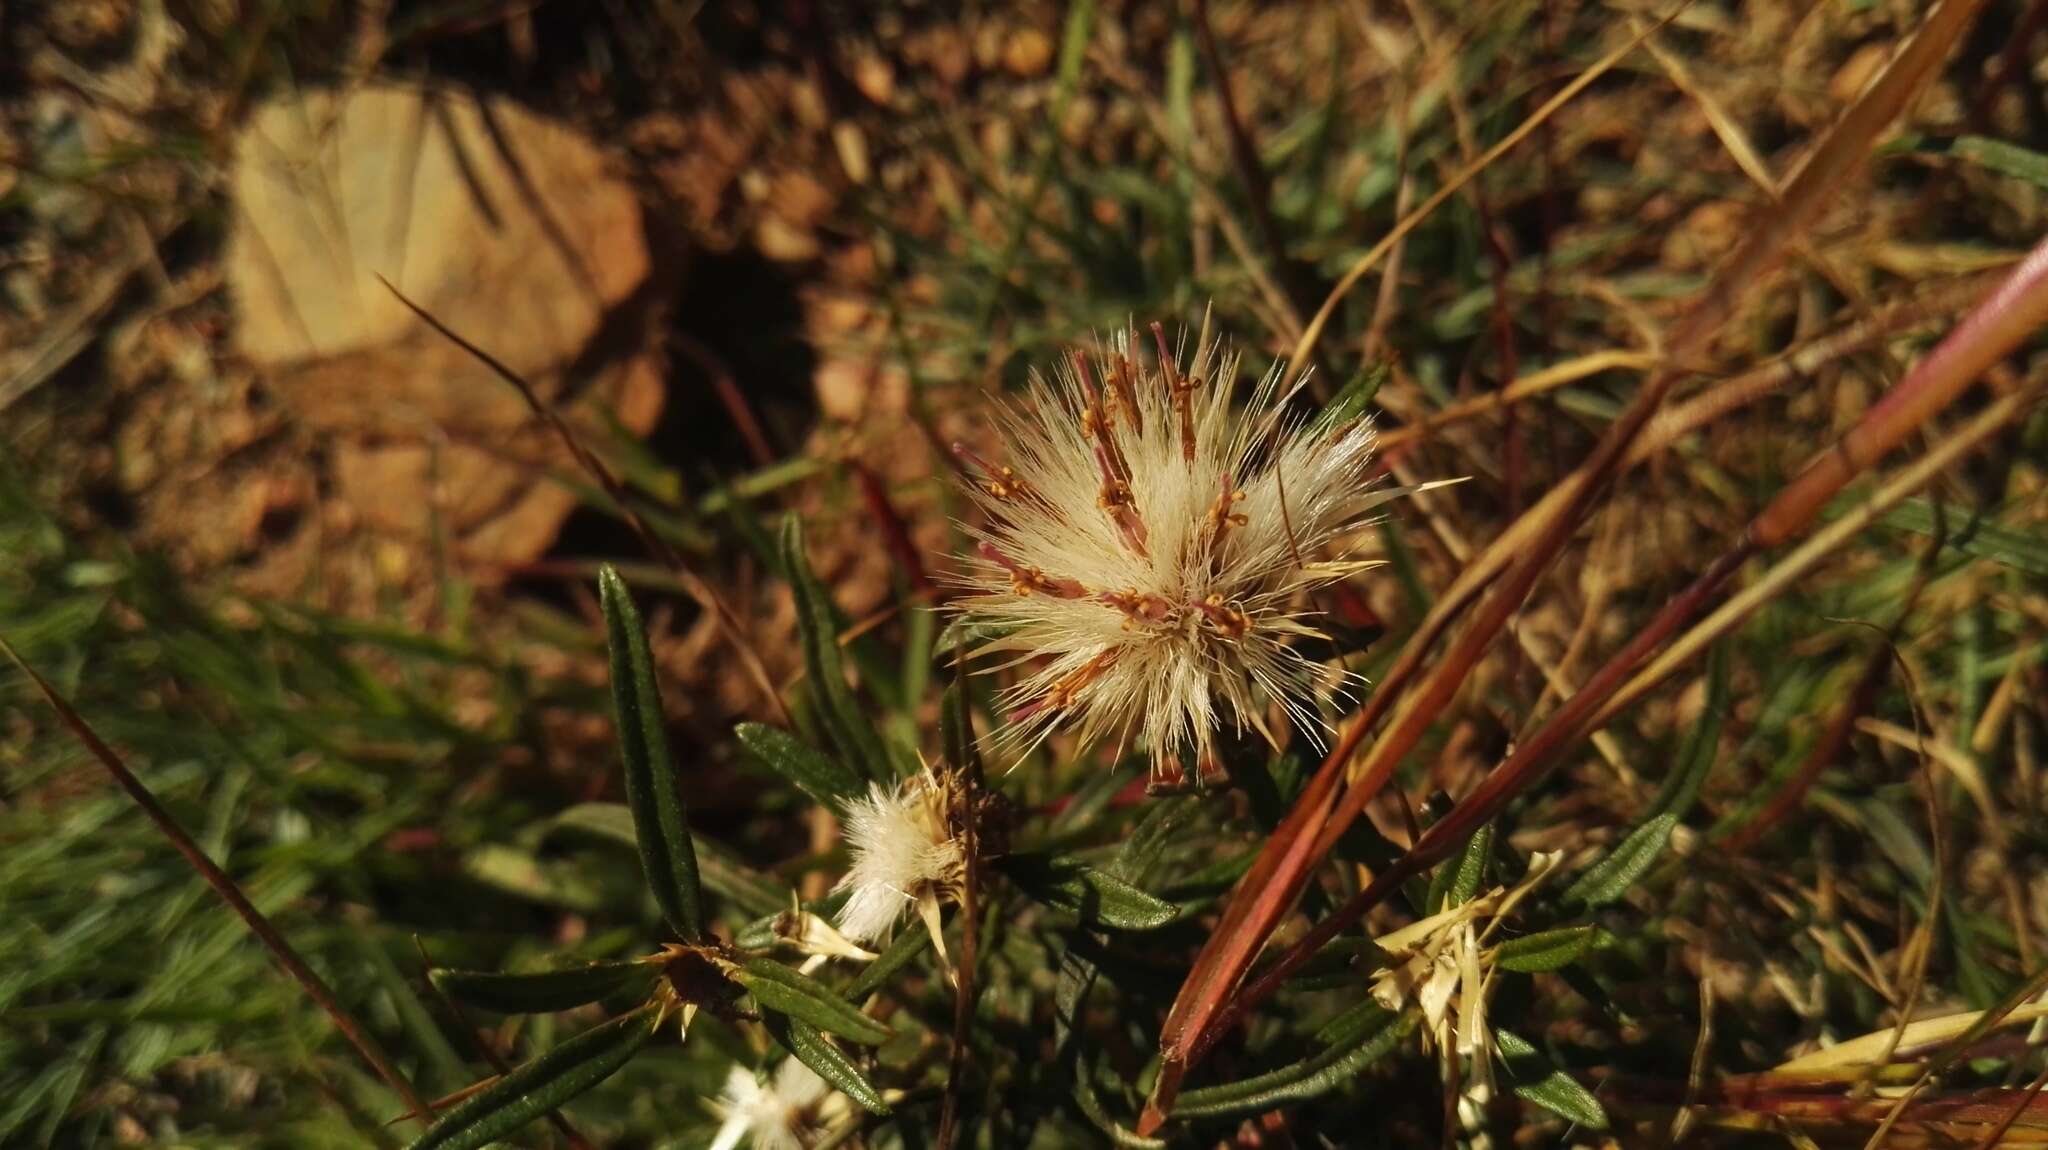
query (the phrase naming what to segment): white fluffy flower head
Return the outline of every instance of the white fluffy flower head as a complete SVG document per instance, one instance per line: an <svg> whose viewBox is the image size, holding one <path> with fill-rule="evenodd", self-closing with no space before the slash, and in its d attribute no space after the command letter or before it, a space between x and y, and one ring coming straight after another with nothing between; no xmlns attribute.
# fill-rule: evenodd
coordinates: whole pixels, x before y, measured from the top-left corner
<svg viewBox="0 0 2048 1150"><path fill-rule="evenodd" d="M782 1061L766 1085L745 1067L733 1066L715 1107L725 1118L710 1150L735 1150L744 1140L755 1150L802 1150L820 1134L834 1103L844 1106L821 1077L793 1058Z"/></svg>
<svg viewBox="0 0 2048 1150"><path fill-rule="evenodd" d="M834 890L851 892L838 915L838 927L850 941L867 944L881 941L906 910L916 907L943 953L939 930L940 901L959 896L966 874L965 850L953 826L954 789L943 775L929 769L891 785L871 784L869 795L849 802L843 813L844 834L852 857L851 865Z"/></svg>
<svg viewBox="0 0 2048 1150"><path fill-rule="evenodd" d="M1152 757L1156 790L1184 784L1183 756L1192 751L1205 780L1221 774L1212 739L1224 719L1276 742L1265 715L1275 702L1311 733L1324 726L1314 706L1340 682L1298 651L1297 641L1316 635L1305 592L1376 564L1345 559L1340 544L1397 490L1368 487L1374 433L1368 421L1314 421L1284 413L1283 370L1277 366L1256 385L1241 412L1231 404L1239 357L1205 336L1183 364L1156 323L1151 355L1128 330L1096 357L1075 351L1050 380L1036 374L1023 404L1005 407L1001 422L1009 450L1008 466L956 448L980 476L971 491L987 518L961 610L999 636L976 652L1008 652L1024 672L1005 697L1013 719L1003 738L1027 746L1057 726L1071 723L1085 742L1135 732Z"/></svg>

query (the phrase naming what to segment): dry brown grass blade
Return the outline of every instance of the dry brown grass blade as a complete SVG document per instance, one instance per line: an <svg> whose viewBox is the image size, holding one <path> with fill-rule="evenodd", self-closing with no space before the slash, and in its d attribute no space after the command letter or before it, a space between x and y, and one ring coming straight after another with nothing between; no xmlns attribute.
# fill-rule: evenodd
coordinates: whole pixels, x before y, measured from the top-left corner
<svg viewBox="0 0 2048 1150"><path fill-rule="evenodd" d="M2004 396L1849 513L1832 522L1692 628L1618 690L1590 721L1591 726L1603 725L1616 715L1800 578L1949 465L2022 414L2039 397L2041 385L2037 382L2033 387ZM1745 558L1759 550L1753 543L1741 550Z"/></svg>
<svg viewBox="0 0 2048 1150"><path fill-rule="evenodd" d="M1691 656L1696 654L1883 514L2025 414L2048 386L2048 377L2037 377L2027 386L2002 396L1884 485L1857 509L1833 522L1695 628L1627 686L1635 694L1617 693L1628 674L1715 600L1735 572L1762 549L1760 524L1799 521L1796 510L1825 502L1857 473L1840 471L1831 464L1837 452L1824 453L1806 473L1831 476L1834 485L1791 483L1760 513L1740 539L1606 662L1550 720L1520 743L1512 755L1366 889L1300 939L1218 1017L1217 1030L1272 994L1293 970L1402 883L1450 855L1464 839L1553 766L1557 756ZM1909 433L1893 413L1902 409L1934 414L1912 398L1928 392L1954 398L1982 371L2048 322L2048 240L2028 260L1845 437L1871 445ZM2034 319L2029 327L2005 321L2006 312Z"/></svg>
<svg viewBox="0 0 2048 1150"><path fill-rule="evenodd" d="M336 1027L375 1072L401 1099L412 1116L425 1120L432 1112L404 1074L393 1064L371 1033L340 1003L326 983L305 962L265 915L248 900L233 879L214 863L117 754L54 687L29 665L4 638L0 638L0 650L30 681L75 737L93 755L185 860L246 925L275 960L333 1021Z"/></svg>
<svg viewBox="0 0 2048 1150"><path fill-rule="evenodd" d="M1434 636L1410 645L1342 737L1237 889L1242 892L1264 891L1275 874L1304 872L1342 766L1418 666ZM1344 295L1433 211L1628 54L1648 36L1684 10L1684 5L1608 54L1563 88L1514 130L1407 215L1341 278L1300 338L1288 359L1305 362ZM1172 1053L1191 1031L1198 1033L1204 1001L1214 1003L1233 988L1283 910L1264 900L1233 898L1187 979L1162 1030L1162 1047ZM1165 1120L1159 1102L1169 1102L1177 1089L1178 1065L1170 1055L1140 1132L1148 1133ZM1454 588L1431 613L1438 632L1467 605L1486 580L1472 581L1461 597ZM1257 922L1247 930L1244 924L1256 914Z"/></svg>
<svg viewBox="0 0 2048 1150"><path fill-rule="evenodd" d="M1501 157L1513 149L1585 89L1627 57L1651 35L1664 27L1690 4L1686 0L1576 76L1506 136L1461 170L1408 214L1345 272L1308 324L1287 359L1296 364L1308 362L1328 322L1349 291L1419 224Z"/></svg>
<svg viewBox="0 0 2048 1150"><path fill-rule="evenodd" d="M1163 1067L1138 1129L1149 1134L1163 1124L1183 1075L1225 1030L1224 1002L1286 910L1298 898L1316 861L1324 857L1451 699L1478 659L1559 553L1679 376L1669 368L1652 375L1582 467L1511 526L1441 599L1254 865L1183 987L1162 1033ZM1766 272L1868 153L1878 134L1922 88L1983 4L1982 0L1946 0L1787 182L1783 194L1688 308L1667 346L1670 363L1687 363L1734 312L1744 291ZM1435 639L1496 576L1499 580L1452 647L1412 692L1405 690ZM1395 693L1404 692L1394 718L1353 773L1348 768L1349 755ZM1385 241L1343 280L1303 337L1306 344L1319 334L1341 294L1381 254ZM1328 923L1355 920L1353 905L1370 906L1391 889L1382 876ZM1326 817L1319 812L1334 790L1333 772L1354 774L1350 785ZM1615 685L1597 675L1579 697L1599 697ZM1311 851L1282 836L1312 830L1318 840ZM1455 181L1417 211L1424 215L1461 182ZM1542 116L1578 88L1569 86L1537 113ZM1270 973L1260 983L1268 994L1282 974ZM1575 724L1563 727L1556 739L1575 733ZM1490 162L1503 148L1497 146L1481 159ZM1515 140L1534 124L1526 124L1508 139ZM1302 944L1290 956L1313 952ZM1319 928L1311 937L1333 937ZM1242 1000L1228 1014L1242 1013Z"/></svg>
<svg viewBox="0 0 2048 1150"><path fill-rule="evenodd" d="M701 609L711 613L765 702L785 726L792 720L764 665L735 616L716 591L687 565L678 551L649 527L621 482L583 443L557 410L539 396L530 383L496 357L453 330L408 297L380 273L377 278L398 301L432 329L483 364L522 396L534 414L550 427L583 470L590 475L623 514L645 547L675 574L679 584Z"/></svg>

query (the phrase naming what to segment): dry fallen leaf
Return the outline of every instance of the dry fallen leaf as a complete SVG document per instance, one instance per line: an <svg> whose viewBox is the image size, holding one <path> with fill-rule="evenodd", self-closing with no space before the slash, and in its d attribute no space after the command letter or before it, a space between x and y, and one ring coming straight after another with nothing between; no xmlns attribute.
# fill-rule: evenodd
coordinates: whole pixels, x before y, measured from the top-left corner
<svg viewBox="0 0 2048 1150"><path fill-rule="evenodd" d="M235 344L327 457L332 522L385 541L421 541L443 532L476 579L543 554L577 499L548 473L573 474L570 462L517 393L471 356L429 330L377 280L381 275L434 316L499 358L602 443L596 411L609 410L630 432L647 432L663 405L648 254L638 201L595 145L568 128L501 99L484 101L433 89L381 84L346 93L310 92L257 109L239 139L231 182L236 212L226 277L236 308Z"/></svg>

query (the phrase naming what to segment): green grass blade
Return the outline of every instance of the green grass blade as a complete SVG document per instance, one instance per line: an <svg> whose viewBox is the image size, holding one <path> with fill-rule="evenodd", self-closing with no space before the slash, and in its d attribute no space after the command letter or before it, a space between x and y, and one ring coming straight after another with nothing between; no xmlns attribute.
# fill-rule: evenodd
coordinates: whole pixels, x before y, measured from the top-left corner
<svg viewBox="0 0 2048 1150"><path fill-rule="evenodd" d="M1584 1128L1597 1131L1608 1129L1608 1119L1598 1100L1579 1082L1555 1066L1531 1044L1510 1031L1496 1031L1496 1040L1510 1079L1518 1082L1510 1087L1515 1096L1552 1112Z"/></svg>
<svg viewBox="0 0 2048 1150"><path fill-rule="evenodd" d="M1419 1016L1412 1012L1397 1016L1372 1003L1340 1019L1346 1026L1325 1028L1326 1047L1298 1062L1252 1078L1182 1093L1172 1113L1176 1119L1218 1118L1257 1113L1320 1096L1353 1082L1363 1069L1396 1050L1414 1028Z"/></svg>
<svg viewBox="0 0 2048 1150"><path fill-rule="evenodd" d="M1607 941L1606 933L1596 926L1577 926L1541 932L1501 943L1496 953L1496 962L1501 969L1525 973L1554 971L1572 963Z"/></svg>
<svg viewBox="0 0 2048 1150"><path fill-rule="evenodd" d="M867 964L843 996L850 1001L857 1001L872 993L904 966L923 952L930 943L930 933L921 929L902 929L874 961Z"/></svg>

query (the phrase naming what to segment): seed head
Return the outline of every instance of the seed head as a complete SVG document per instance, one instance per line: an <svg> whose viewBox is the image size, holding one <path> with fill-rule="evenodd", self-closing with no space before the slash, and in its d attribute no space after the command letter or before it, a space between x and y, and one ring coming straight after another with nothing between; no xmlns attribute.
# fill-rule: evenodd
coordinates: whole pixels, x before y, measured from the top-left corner
<svg viewBox="0 0 2048 1150"><path fill-rule="evenodd" d="M1316 421L1283 412L1283 402L1303 381L1286 386L1278 365L1259 382L1241 411L1231 405L1238 355L1206 339L1183 365L1155 323L1150 357L1128 330L1094 358L1076 351L1047 378L1035 374L1023 404L1005 407L1000 420L1010 460L999 464L961 447L985 521L960 610L982 630L997 635L976 653L1005 652L1024 670L1003 701L1013 710L1001 739L1026 747L1056 727L1071 724L1085 742L1134 732L1152 757L1155 790L1184 784L1183 758L1192 751L1205 781L1221 773L1213 736L1225 720L1277 743L1265 717L1275 703L1312 735L1324 726L1315 706L1342 682L1299 652L1298 641L1318 635L1306 592L1377 564L1346 558L1341 543L1398 489L1371 490L1367 476L1375 435L1368 421Z"/></svg>
<svg viewBox="0 0 2048 1150"><path fill-rule="evenodd" d="M939 929L940 902L961 896L966 873L965 849L953 825L954 789L947 776L929 769L892 785L872 784L868 796L848 802L843 814L844 833L853 860L834 890L851 892L838 915L838 929L854 943L871 944L882 940L907 909L917 908L943 957L944 949Z"/></svg>

